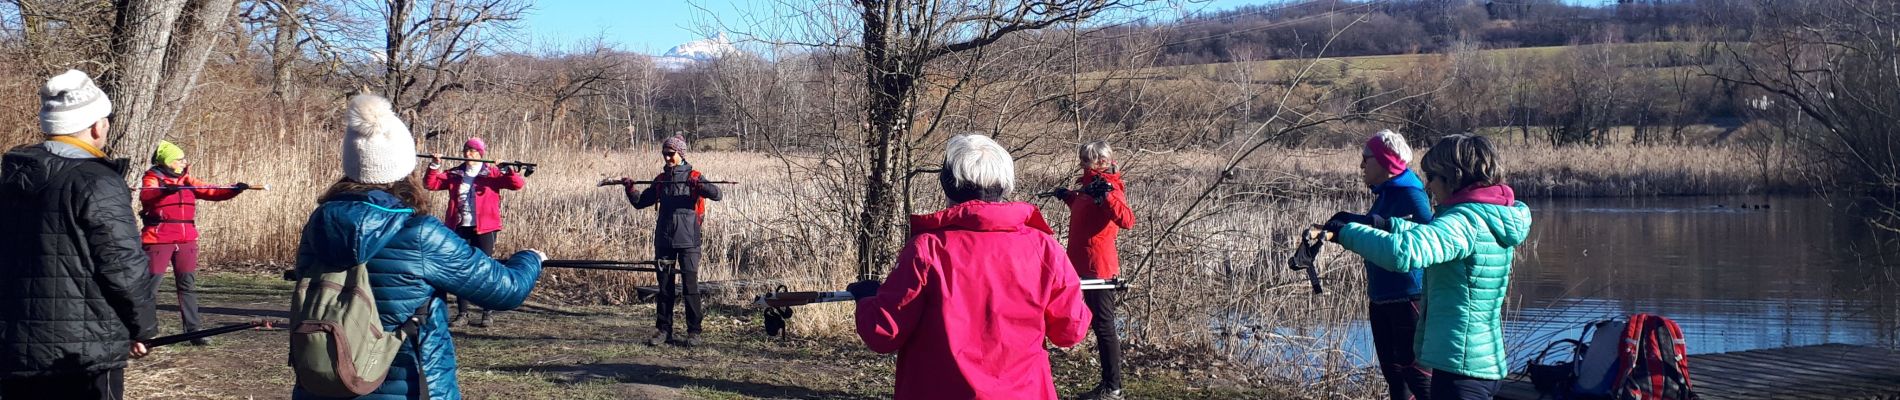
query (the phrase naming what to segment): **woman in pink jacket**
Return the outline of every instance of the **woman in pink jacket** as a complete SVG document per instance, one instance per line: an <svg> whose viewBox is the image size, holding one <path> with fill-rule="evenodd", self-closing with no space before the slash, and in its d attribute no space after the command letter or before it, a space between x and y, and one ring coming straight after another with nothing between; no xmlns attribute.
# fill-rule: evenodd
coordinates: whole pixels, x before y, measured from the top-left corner
<svg viewBox="0 0 1900 400"><path fill-rule="evenodd" d="M451 193L444 221L462 238L483 252L492 255L497 233L502 227L500 213L500 190L520 190L525 187L525 180L519 171L512 168L499 168L479 162L466 162L445 172L440 162L440 154L434 154L423 182L427 190L437 191L447 190ZM465 142L463 153L465 158L483 158L487 152L486 144L479 136ZM468 302L458 299L456 314L449 321L450 326L461 320L468 308ZM478 327L488 327L491 321L491 311L484 309L480 319L469 324Z"/></svg>
<svg viewBox="0 0 1900 400"><path fill-rule="evenodd" d="M910 237L885 282L862 281L847 288L856 298L856 331L869 348L880 353L897 352L895 399L1057 399L1044 340L1065 348L1077 344L1085 336L1091 316L1082 301L1079 279L1061 244L1051 236L1053 232L1034 205L1002 201L1014 187L1013 160L1004 147L981 135L960 135L950 139L939 180L952 207L933 214L911 216Z"/></svg>

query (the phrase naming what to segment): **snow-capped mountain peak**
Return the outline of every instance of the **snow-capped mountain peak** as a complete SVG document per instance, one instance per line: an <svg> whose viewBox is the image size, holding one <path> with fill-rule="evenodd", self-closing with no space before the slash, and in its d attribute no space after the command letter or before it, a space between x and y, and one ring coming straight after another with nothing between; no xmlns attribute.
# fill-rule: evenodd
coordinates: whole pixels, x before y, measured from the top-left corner
<svg viewBox="0 0 1900 400"><path fill-rule="evenodd" d="M688 42L669 49L666 53L656 59L656 63L663 67L671 69L679 69L700 62L712 60L740 52L738 48L732 45L723 32L710 38Z"/></svg>

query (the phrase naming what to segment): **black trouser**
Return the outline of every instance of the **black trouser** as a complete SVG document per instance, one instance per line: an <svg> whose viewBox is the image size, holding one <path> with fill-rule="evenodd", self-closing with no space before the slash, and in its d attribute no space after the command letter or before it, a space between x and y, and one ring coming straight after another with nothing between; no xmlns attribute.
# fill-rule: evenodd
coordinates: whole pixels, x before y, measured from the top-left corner
<svg viewBox="0 0 1900 400"><path fill-rule="evenodd" d="M702 332L701 325L703 319L698 282L698 263L701 256L700 247L686 248L656 248L656 259L676 261L672 269L662 269L656 273L659 284L656 306L656 328L661 332L671 334L673 326L673 308L676 301L676 289L682 284L687 324L687 333L696 334ZM679 283L675 283L673 275L680 275Z"/></svg>
<svg viewBox="0 0 1900 400"><path fill-rule="evenodd" d="M26 378L11 378L0 380L0 399L13 400L70 400L74 399L95 400L118 400L123 398L124 386L124 370L120 368L94 373L80 373L48 377Z"/></svg>
<svg viewBox="0 0 1900 400"><path fill-rule="evenodd" d="M484 254L492 257L494 252L493 248L496 240L496 232L493 231L486 233L477 234L475 227L459 227L454 230L457 235L479 250ZM462 314L466 312L470 304L467 300L461 299L458 295L456 316L459 318ZM488 310L482 309L483 318L488 318L491 312Z"/></svg>
<svg viewBox="0 0 1900 400"><path fill-rule="evenodd" d="M1101 377L1100 386L1118 390L1122 388L1121 364L1122 352L1116 326L1116 303L1114 290L1091 290L1083 292L1083 299L1092 315L1090 326L1097 339L1098 358L1101 365Z"/></svg>
<svg viewBox="0 0 1900 400"><path fill-rule="evenodd" d="M1376 354L1388 388L1389 398L1393 400L1426 399L1432 394L1431 387L1432 374L1416 364L1416 353L1412 343L1418 326L1419 312L1416 300L1369 305L1368 318Z"/></svg>
<svg viewBox="0 0 1900 400"><path fill-rule="evenodd" d="M1432 370L1431 399L1436 400L1492 400L1502 381L1477 378L1441 370Z"/></svg>

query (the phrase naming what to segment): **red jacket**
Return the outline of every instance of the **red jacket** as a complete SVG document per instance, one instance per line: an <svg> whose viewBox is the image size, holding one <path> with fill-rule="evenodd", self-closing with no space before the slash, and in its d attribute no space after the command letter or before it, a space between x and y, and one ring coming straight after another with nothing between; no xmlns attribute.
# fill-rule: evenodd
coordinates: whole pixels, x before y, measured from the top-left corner
<svg viewBox="0 0 1900 400"><path fill-rule="evenodd" d="M228 200L238 195L242 191L230 189L189 189L168 193L163 190L153 190L139 189L138 193L141 206L140 216L142 221L141 244L167 244L195 242L200 236L195 227L195 204L197 200L218 201ZM151 168L141 178L140 188L154 188L168 185L183 186L212 186L210 184L187 175L174 175Z"/></svg>
<svg viewBox="0 0 1900 400"><path fill-rule="evenodd" d="M479 234L501 230L502 226L500 214L500 190L520 190L525 187L525 179L515 172L503 173L491 165L484 165L482 173L473 180L475 210L475 230ZM439 191L446 190L451 192L444 221L452 228L458 228L464 225L461 219L462 205L455 195L463 181L466 164L446 171L439 169L429 169L423 182L427 190Z"/></svg>
<svg viewBox="0 0 1900 400"><path fill-rule="evenodd" d="M1098 179L1106 179L1114 187L1099 205L1092 197L1079 191L1073 192L1064 200L1071 211L1070 226L1068 232L1067 254L1074 264L1078 274L1084 278L1103 279L1115 278L1119 273L1119 258L1116 242L1120 230L1132 228L1135 223L1135 216L1126 203L1125 187L1118 173L1103 173L1090 170L1076 181L1078 187L1084 187Z"/></svg>
<svg viewBox="0 0 1900 400"><path fill-rule="evenodd" d="M991 203L973 200L934 214L911 216L911 237L877 294L857 301L856 331L869 348L880 353L898 352L895 385L896 399L1057 399L1043 338L1060 347L1072 347L1085 336L1091 315L1081 300L1079 280L1040 212L1028 203Z"/></svg>

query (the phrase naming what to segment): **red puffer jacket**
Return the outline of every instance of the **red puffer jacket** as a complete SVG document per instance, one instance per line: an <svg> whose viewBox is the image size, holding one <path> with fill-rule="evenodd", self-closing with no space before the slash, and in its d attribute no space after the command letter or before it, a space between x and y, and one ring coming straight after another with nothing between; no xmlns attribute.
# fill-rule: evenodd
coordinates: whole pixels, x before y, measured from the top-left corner
<svg viewBox="0 0 1900 400"><path fill-rule="evenodd" d="M473 181L476 208L473 214L476 220L474 226L478 234L497 231L503 229L500 214L500 190L522 190L525 186L525 180L519 173L513 172L503 173L491 165L484 165L482 171ZM425 176L424 185L427 190L436 191L447 190L451 192L445 218L443 218L449 227L456 228L463 226L461 218L463 204L455 198L465 175L466 164L448 170L438 169L429 169Z"/></svg>
<svg viewBox="0 0 1900 400"><path fill-rule="evenodd" d="M1091 170L1076 180L1077 187L1085 187L1099 179L1108 181L1113 188L1099 205L1090 195L1077 191L1072 193L1064 200L1071 210L1070 226L1068 232L1067 254L1074 264L1078 274L1085 278L1102 279L1115 278L1119 273L1119 258L1116 241L1120 230L1132 228L1135 223L1135 216L1127 204L1124 185L1118 173L1099 172Z"/></svg>
<svg viewBox="0 0 1900 400"><path fill-rule="evenodd" d="M991 203L972 200L934 214L911 216L911 235L898 260L876 295L856 302L856 331L869 348L880 353L897 352L895 399L1057 399L1044 339L1060 347L1072 347L1084 337L1091 316L1081 300L1080 281L1037 208L1026 203Z"/></svg>
<svg viewBox="0 0 1900 400"><path fill-rule="evenodd" d="M141 244L170 244L195 242L200 236L195 227L195 204L197 200L218 201L228 200L238 195L242 191L231 189L184 189L173 191L154 189L140 189L138 194L141 204L140 216L143 227L141 234ZM176 175L154 168L146 172L141 180L140 188L156 188L167 186L201 187L213 185L185 174Z"/></svg>

